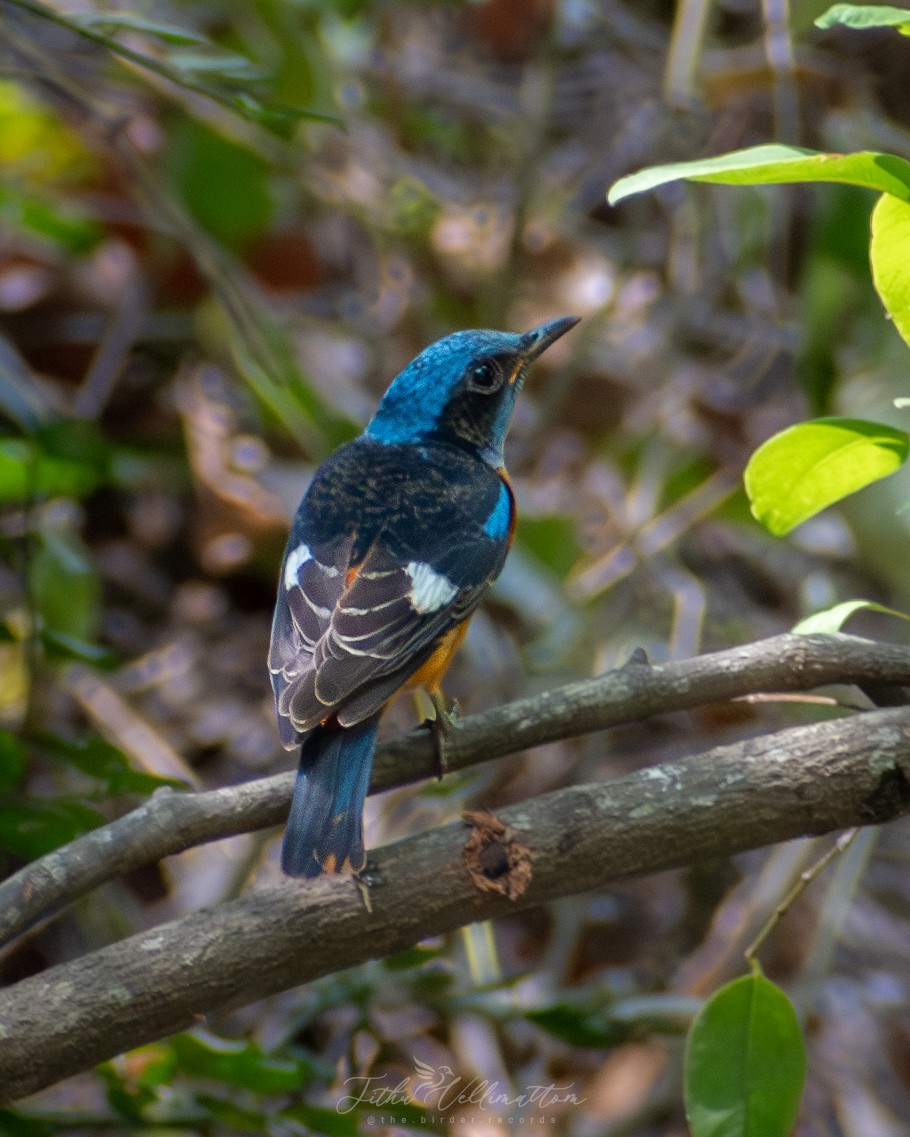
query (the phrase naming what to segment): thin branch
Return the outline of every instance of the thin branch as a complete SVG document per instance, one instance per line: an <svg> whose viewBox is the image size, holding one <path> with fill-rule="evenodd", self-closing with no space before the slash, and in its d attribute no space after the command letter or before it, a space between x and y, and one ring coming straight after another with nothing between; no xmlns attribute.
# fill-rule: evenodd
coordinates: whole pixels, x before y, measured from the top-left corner
<svg viewBox="0 0 910 1137"><path fill-rule="evenodd" d="M107 35L76 18L72 18L37 0L7 0L12 4L36 17L58 25L129 63L157 75L178 87L206 98L248 121L258 121L250 113L255 100L248 97L246 105L238 92L224 91L198 80L155 57L132 49L115 38ZM342 120L336 115L294 107L281 107L277 103L273 105L275 111L341 126Z"/></svg>
<svg viewBox="0 0 910 1137"><path fill-rule="evenodd" d="M807 869L801 872L798 879L779 903L743 952L744 958L754 972L758 969L757 952L806 889L836 857L843 853L855 840L859 832L858 827L852 827L840 835L834 843Z"/></svg>
<svg viewBox="0 0 910 1137"><path fill-rule="evenodd" d="M910 811L910 709L902 707L801 727L714 750L608 783L567 788L505 809L489 828L503 822L531 866L515 899L479 887L476 864L467 871L464 824L452 823L373 852L368 862L369 911L357 883L347 877L285 882L136 935L25 980L0 993L0 1104L8 1103L120 1053L227 1010L349 966L410 947L424 937L605 885L619 877L662 870L799 836L886 821Z"/></svg>
<svg viewBox="0 0 910 1137"><path fill-rule="evenodd" d="M725 651L658 666L634 663L591 680L577 682L455 722L446 750L447 766L453 771L556 740L581 735L658 714L682 710L760 692L801 691L828 684L867 683L910 685L910 649L842 635L784 635ZM233 787L200 793L158 792L138 809L31 863L0 885L0 945L107 881L143 865L203 843L280 824L287 816L294 775L283 774ZM437 767L432 740L422 729L380 746L370 792L408 784L433 776Z"/></svg>

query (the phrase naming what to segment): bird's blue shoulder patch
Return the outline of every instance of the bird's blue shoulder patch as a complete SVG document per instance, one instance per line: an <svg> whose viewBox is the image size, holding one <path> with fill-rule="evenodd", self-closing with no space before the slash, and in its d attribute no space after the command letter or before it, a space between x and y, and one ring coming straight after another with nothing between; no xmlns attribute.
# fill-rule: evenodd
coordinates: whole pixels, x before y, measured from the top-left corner
<svg viewBox="0 0 910 1137"><path fill-rule="evenodd" d="M512 519L512 503L511 494L506 484L502 482L495 506L483 526L484 532L492 539L498 541L503 540L508 534Z"/></svg>

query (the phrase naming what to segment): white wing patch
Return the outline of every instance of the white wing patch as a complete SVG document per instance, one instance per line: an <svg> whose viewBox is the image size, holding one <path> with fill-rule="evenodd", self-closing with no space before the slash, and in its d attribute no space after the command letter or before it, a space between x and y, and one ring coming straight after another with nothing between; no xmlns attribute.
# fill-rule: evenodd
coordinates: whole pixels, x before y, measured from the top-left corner
<svg viewBox="0 0 910 1137"><path fill-rule="evenodd" d="M448 604L457 593L458 587L446 576L436 571L427 563L412 561L405 566L405 571L411 579L412 584L407 597L413 607L420 615L436 611Z"/></svg>
<svg viewBox="0 0 910 1137"><path fill-rule="evenodd" d="M304 542L288 553L284 569L284 587L288 592L299 584L299 572L302 566L313 558L310 548ZM338 577L339 569L333 565L326 565L317 561L316 564L323 574L328 577ZM321 615L328 615L328 610L318 610Z"/></svg>
<svg viewBox="0 0 910 1137"><path fill-rule="evenodd" d="M307 561L313 558L311 552L307 544L301 544L287 554L284 572L284 586L288 591L298 584L298 575L300 567Z"/></svg>

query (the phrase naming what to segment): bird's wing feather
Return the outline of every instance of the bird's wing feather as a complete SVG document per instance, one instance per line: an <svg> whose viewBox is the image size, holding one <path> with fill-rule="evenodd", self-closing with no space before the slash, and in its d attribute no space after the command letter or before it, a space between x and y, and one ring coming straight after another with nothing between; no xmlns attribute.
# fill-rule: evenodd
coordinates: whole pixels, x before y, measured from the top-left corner
<svg viewBox="0 0 910 1137"><path fill-rule="evenodd" d="M283 743L290 749L306 733L335 713L346 726L363 719L379 708L432 653L442 635L472 612L489 582L500 572L508 542L492 540L478 525L463 532L441 535L431 557L407 559L390 551L387 541L378 538L357 567L350 566L351 541L338 544L331 552L302 545L287 555L284 583L275 616L270 664Z"/></svg>
<svg viewBox="0 0 910 1137"><path fill-rule="evenodd" d="M353 536L314 548L304 542L291 543L285 555L273 622L268 662L277 710L281 740L286 748L291 749L301 741L301 734L291 721L288 710L289 699L301 687L313 686L315 682L315 653L329 625L332 614L344 589L353 547Z"/></svg>

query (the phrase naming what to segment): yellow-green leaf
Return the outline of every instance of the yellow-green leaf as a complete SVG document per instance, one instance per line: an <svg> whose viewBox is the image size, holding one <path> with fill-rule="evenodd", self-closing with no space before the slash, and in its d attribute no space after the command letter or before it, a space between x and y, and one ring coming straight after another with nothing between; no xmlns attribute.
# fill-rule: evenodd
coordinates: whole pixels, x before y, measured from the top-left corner
<svg viewBox="0 0 910 1137"><path fill-rule="evenodd" d="M864 600L853 600L842 602L829 608L816 612L800 621L791 629L794 634L838 633L853 613L862 610L868 610L894 616L906 620L910 620L910 615L875 602Z"/></svg>
<svg viewBox="0 0 910 1137"><path fill-rule="evenodd" d="M893 26L903 34L910 34L910 11L891 6L859 5L842 3L834 5L814 21L816 26L826 29L837 25L841 25L856 29L862 29L874 27Z"/></svg>
<svg viewBox="0 0 910 1137"><path fill-rule="evenodd" d="M886 193L881 197L873 210L870 255L874 283L881 299L903 339L910 345L910 204Z"/></svg>
<svg viewBox="0 0 910 1137"><path fill-rule="evenodd" d="M627 197L679 179L725 184L774 184L804 182L842 182L875 189L910 202L910 162L896 155L866 151L849 154L825 153L799 147L769 144L732 152L714 157L651 167L618 180L608 192L608 200L612 205Z"/></svg>
<svg viewBox="0 0 910 1137"><path fill-rule="evenodd" d="M907 457L910 440L906 433L884 424L844 418L822 418L793 426L770 438L754 453L746 468L744 480L753 515L775 535L780 536L835 502L898 469Z"/></svg>

